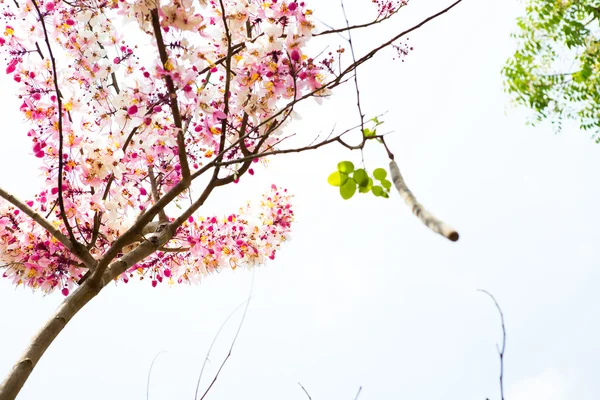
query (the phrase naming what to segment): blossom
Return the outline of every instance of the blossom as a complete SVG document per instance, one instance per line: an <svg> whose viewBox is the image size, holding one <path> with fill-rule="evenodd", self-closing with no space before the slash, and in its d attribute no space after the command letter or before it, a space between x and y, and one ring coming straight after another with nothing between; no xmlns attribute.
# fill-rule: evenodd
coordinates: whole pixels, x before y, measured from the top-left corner
<svg viewBox="0 0 600 400"><path fill-rule="evenodd" d="M17 7L11 2L0 3L3 27L0 33L0 51L4 56L6 73L13 75L15 92L19 97L18 110L29 124L30 156L42 169L46 183L27 204L47 217L62 234L68 233L56 202L61 192L66 215L77 239L89 244L92 257L100 258L144 210L153 205L149 168L154 171L159 192L164 194L182 180L182 166L179 159L178 135L184 134L187 158L194 173L220 156L231 164L220 171L238 183L244 152L276 148L281 133L291 118L290 110L280 113L288 102L323 87L328 71L311 57L307 45L315 28L305 2L285 1L260 3L245 0L227 1L224 16L219 2L176 0L159 6L158 11L166 62L161 59L152 25L151 11L160 4L153 0L127 0L73 7L63 1L40 2L46 29L56 55L56 77L51 58L37 56L36 42L44 33L34 6ZM137 276L156 286L164 282L197 282L212 271L261 265L274 257L289 236L294 215L288 192L273 185L260 201L225 216L204 216L196 214L181 225L166 247L182 251L159 251L139 262L118 278L123 283ZM17 284L46 292L59 291L67 297L87 270L73 254L30 218L4 201L0 201L0 274ZM173 111L175 102L183 123L178 127ZM60 192L57 177L60 164L63 174ZM230 64L221 61L235 48ZM220 154L220 143L229 143L225 154ZM247 168L249 176L256 173L255 168ZM279 114L277 124L272 124L274 115Z"/></svg>

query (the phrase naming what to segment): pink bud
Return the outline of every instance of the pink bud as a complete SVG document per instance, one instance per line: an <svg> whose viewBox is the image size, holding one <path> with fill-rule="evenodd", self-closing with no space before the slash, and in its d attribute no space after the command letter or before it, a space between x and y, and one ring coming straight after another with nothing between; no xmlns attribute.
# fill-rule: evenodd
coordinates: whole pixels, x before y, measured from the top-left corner
<svg viewBox="0 0 600 400"><path fill-rule="evenodd" d="M65 287L65 288L62 289L61 292L64 296L68 296L69 294L69 289Z"/></svg>
<svg viewBox="0 0 600 400"><path fill-rule="evenodd" d="M163 273L165 277L169 278L170 276L171 278L171 271L169 269L165 269Z"/></svg>
<svg viewBox="0 0 600 400"><path fill-rule="evenodd" d="M288 4L288 8L291 12L292 11L296 10L297 6L298 5L294 2L292 2Z"/></svg>
<svg viewBox="0 0 600 400"><path fill-rule="evenodd" d="M158 280L152 280L152 287L156 287L158 282L156 281Z"/></svg>
<svg viewBox="0 0 600 400"><path fill-rule="evenodd" d="M140 190L140 194L145 196L146 194L147 196L147 192L145 188L141 187L140 186L139 192Z"/></svg>
<svg viewBox="0 0 600 400"><path fill-rule="evenodd" d="M300 60L300 52L299 54L298 50L293 50L291 54L291 57L292 61L296 62Z"/></svg>
<svg viewBox="0 0 600 400"><path fill-rule="evenodd" d="M248 171L248 172L250 175L254 175L254 171L251 167Z"/></svg>
<svg viewBox="0 0 600 400"><path fill-rule="evenodd" d="M75 21L74 20L69 18L70 19L68 19L65 21L67 25L72 26L76 25L75 24Z"/></svg>
<svg viewBox="0 0 600 400"><path fill-rule="evenodd" d="M127 111L129 115L134 115L138 112L138 108L137 105L133 104L135 105L130 106Z"/></svg>

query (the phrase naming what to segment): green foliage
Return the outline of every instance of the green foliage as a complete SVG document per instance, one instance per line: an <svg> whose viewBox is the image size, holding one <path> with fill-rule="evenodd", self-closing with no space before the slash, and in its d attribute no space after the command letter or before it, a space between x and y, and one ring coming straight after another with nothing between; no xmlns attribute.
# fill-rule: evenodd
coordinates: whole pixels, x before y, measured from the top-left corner
<svg viewBox="0 0 600 400"><path fill-rule="evenodd" d="M534 122L550 119L560 130L563 119L573 119L579 122L581 129L600 132L600 95L598 91L600 83L600 0L526 0L526 14L517 21L518 31L514 36L518 42L518 50L507 62L503 70L507 92L512 94L517 103L531 108L535 114Z"/></svg>
<svg viewBox="0 0 600 400"><path fill-rule="evenodd" d="M388 198L391 187L391 182L386 179L387 175L387 171L379 167L373 171L373 177L370 177L367 171L363 168L355 169L354 164L349 161L343 161L338 163L337 170L329 175L328 179L328 183L333 186L339 187L340 193L343 199L347 200L353 197L356 192L363 193L367 193L371 192L377 197ZM374 179L378 180L381 185L374 185Z"/></svg>

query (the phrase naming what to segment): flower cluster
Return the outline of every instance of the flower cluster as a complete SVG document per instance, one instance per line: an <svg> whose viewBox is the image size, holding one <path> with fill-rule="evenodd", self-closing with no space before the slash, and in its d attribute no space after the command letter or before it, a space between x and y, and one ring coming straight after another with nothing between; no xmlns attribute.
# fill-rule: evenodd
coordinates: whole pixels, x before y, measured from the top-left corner
<svg viewBox="0 0 600 400"><path fill-rule="evenodd" d="M220 171L238 179L242 163L234 160L274 149L281 140L281 131L295 114L289 103L304 96L319 98L329 93L324 85L328 71L304 49L314 29L310 11L304 2L274 0L260 2L245 0L179 0L171 1L139 0L19 0L0 3L0 52L6 60L5 71L17 84L20 111L31 127L26 133L31 143L31 155L40 162L47 183L28 205L45 216L63 233L67 233L57 202L61 191L66 216L76 238L88 246L93 257L100 258L118 237L127 230L138 215L153 204L152 185L163 195L182 179L177 136L183 133L186 156L193 174L219 160L228 162ZM275 191L265 198L256 221L246 211L223 220L197 217L181 226L175 240L184 251L160 251L120 277L125 281L136 271L153 277L152 282L167 278L177 282L196 281L203 274L227 266L254 265L272 257L288 233L292 215L285 193ZM0 201L0 251L4 275L22 284L47 291L67 289L87 271L57 240L12 207ZM62 170L62 185L59 191L58 175ZM174 104L180 121L175 117Z"/></svg>

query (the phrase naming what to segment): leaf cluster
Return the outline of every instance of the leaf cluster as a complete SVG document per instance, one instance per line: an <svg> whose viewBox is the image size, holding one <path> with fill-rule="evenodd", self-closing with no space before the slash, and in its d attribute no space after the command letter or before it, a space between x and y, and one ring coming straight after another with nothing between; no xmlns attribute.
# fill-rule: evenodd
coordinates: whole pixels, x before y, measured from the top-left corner
<svg viewBox="0 0 600 400"><path fill-rule="evenodd" d="M508 61L503 69L506 89L518 104L524 105L534 111L534 123L549 119L560 130L563 119L572 119L578 122L582 129L600 132L600 95L597 89L600 85L600 0L528 0L525 15L517 20L518 30L513 36L518 40L518 49Z"/></svg>
<svg viewBox="0 0 600 400"><path fill-rule="evenodd" d="M368 172L363 168L356 169L353 163L349 161L343 161L337 164L337 170L329 175L328 182L331 186L339 187L340 194L343 199L347 200L353 197L356 192L363 193L367 193L371 192L374 196L378 197L389 198L389 194L392 184L387 178L387 171L382 168L378 168L373 171L372 176L369 176Z"/></svg>

